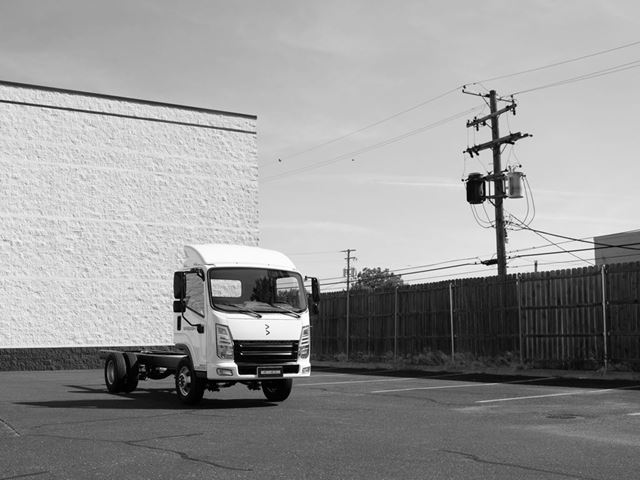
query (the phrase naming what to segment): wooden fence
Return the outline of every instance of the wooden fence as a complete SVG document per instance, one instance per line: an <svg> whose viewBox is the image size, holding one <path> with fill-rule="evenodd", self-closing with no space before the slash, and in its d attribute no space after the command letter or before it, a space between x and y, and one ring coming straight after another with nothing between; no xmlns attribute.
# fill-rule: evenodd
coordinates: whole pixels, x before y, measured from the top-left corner
<svg viewBox="0 0 640 480"><path fill-rule="evenodd" d="M640 371L640 262L569 270L511 275L501 282L497 277L468 279L400 287L396 290L351 292L349 314L347 319L345 291L322 295L319 317L312 319L312 349L316 358L343 358L377 360L408 359L428 362L460 353L476 359L505 357L520 363L542 368L567 368L592 369L614 364Z"/></svg>

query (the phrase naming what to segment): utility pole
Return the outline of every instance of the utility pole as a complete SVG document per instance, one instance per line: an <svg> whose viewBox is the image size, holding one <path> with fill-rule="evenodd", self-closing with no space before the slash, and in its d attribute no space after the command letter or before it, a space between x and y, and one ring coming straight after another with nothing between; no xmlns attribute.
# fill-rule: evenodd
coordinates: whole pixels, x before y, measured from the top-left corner
<svg viewBox="0 0 640 480"><path fill-rule="evenodd" d="M341 251L347 255L345 259L347 263L346 271L344 272L347 280L346 281L346 353L347 361L349 358L349 353L350 333L349 329L350 319L350 283L352 271L351 266L351 261L357 260L357 258L351 256L351 253L357 251L354 249L347 249L345 250Z"/></svg>
<svg viewBox="0 0 640 480"><path fill-rule="evenodd" d="M531 135L518 132L500 138L498 117L502 114L511 111L515 114L516 104L513 100L509 100L509 105L499 110L497 106L497 95L495 90L491 90L488 95L468 92L463 89L463 93L489 98L490 115L480 118L475 118L467 123L467 128L474 127L478 130L480 125L486 126L489 119L490 123L492 141L467 148L465 152L472 157L482 150L491 148L493 153L493 170L490 175L484 176L480 174L470 174L467 187L467 198L470 203L481 203L487 198L494 199L496 238L496 260L499 277L503 278L507 276L506 253L505 245L506 241L506 228L504 217L503 201L507 194L505 187L505 178L501 163L501 146L506 143L513 144L518 140ZM484 183L486 179L494 184L494 195L485 195Z"/></svg>
<svg viewBox="0 0 640 480"><path fill-rule="evenodd" d="M506 250L505 246L506 240L506 232L504 220L503 198L505 193L504 182L502 178L494 178L495 191L495 210L497 261L498 277L504 277L507 275L506 257ZM499 127L497 109L496 91L491 89L490 94L491 128L493 147L493 173L497 174L502 171L501 160L501 145L499 142Z"/></svg>

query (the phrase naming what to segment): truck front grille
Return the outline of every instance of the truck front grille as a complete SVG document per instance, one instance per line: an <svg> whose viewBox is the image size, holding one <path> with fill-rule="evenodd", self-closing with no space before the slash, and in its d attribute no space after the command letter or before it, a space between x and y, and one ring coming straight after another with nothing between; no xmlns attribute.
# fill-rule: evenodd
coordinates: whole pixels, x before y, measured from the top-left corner
<svg viewBox="0 0 640 480"><path fill-rule="evenodd" d="M234 341L234 359L237 364L268 364L288 362L293 362L297 361L298 355L298 341L243 341Z"/></svg>

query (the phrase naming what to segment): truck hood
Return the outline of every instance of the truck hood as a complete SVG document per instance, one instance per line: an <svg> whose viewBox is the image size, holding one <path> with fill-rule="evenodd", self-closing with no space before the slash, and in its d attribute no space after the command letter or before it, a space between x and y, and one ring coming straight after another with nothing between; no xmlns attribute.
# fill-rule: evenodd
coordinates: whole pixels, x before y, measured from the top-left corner
<svg viewBox="0 0 640 480"><path fill-rule="evenodd" d="M302 318L298 319L286 316L264 314L262 318L249 318L245 315L239 316L234 315L228 317L228 324L233 340L299 340L301 335L302 322Z"/></svg>

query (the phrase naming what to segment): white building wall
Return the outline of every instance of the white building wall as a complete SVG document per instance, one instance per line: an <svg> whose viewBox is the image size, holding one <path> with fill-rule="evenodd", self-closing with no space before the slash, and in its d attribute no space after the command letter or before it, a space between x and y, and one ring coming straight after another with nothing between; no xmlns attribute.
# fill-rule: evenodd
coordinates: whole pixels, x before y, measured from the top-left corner
<svg viewBox="0 0 640 480"><path fill-rule="evenodd" d="M148 345L172 344L172 274L182 263L184 244L217 242L258 245L258 175L256 149L256 117L236 114L14 84L0 83L0 182L3 198L0 209L0 300L3 310L0 320L0 348Z"/></svg>

